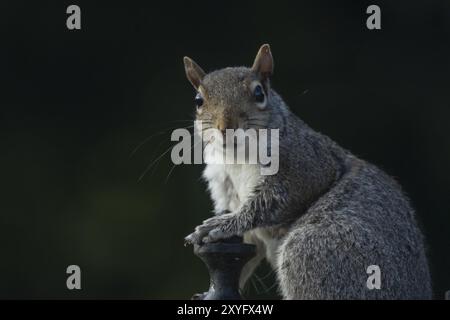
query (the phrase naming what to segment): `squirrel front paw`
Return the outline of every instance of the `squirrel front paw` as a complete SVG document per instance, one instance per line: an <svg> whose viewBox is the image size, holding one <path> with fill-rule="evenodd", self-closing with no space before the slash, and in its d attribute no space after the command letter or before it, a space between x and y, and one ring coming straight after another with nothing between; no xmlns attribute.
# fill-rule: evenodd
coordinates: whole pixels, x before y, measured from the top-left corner
<svg viewBox="0 0 450 320"><path fill-rule="evenodd" d="M237 235L230 227L232 225L231 221L232 221L235 215L234 213L222 214L224 215L215 216L203 221L203 223L195 228L195 231L186 237L185 238L185 244L197 244L214 242L231 237Z"/></svg>

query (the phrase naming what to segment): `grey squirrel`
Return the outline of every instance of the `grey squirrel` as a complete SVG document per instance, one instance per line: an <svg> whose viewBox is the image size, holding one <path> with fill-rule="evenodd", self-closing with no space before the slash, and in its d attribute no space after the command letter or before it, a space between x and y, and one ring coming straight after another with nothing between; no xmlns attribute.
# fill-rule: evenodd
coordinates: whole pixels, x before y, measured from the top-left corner
<svg viewBox="0 0 450 320"><path fill-rule="evenodd" d="M203 174L214 203L214 216L206 220L184 239L189 243L212 242L238 235L243 236L245 242L257 244L258 254L245 266L241 281L242 287L261 260L266 258L276 272L280 293L284 299L428 299L432 297L431 284L423 237L416 223L414 211L397 182L375 166L358 158L339 146L328 137L313 130L289 110L283 99L269 86L273 70L273 58L268 44L261 47L251 68L241 67L224 68L207 74L191 59L185 56L184 61L186 76L197 92L195 100L197 106L196 119L202 121L203 132L214 129L278 128L280 137L279 152L279 172L273 175L261 175L257 164L207 164ZM368 275L365 270L371 265L378 265L381 271L381 288L370 290L367 286ZM205 147L205 158L208 152Z"/></svg>

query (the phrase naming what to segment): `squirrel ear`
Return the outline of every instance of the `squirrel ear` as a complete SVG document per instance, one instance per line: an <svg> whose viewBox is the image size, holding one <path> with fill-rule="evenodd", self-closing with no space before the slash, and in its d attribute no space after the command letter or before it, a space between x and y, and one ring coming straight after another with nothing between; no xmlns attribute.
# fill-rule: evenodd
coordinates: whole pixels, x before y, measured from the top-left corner
<svg viewBox="0 0 450 320"><path fill-rule="evenodd" d="M272 56L269 44L266 44L262 45L258 52L253 65L252 68L253 71L260 74L264 80L266 79L273 74L273 65L274 65Z"/></svg>
<svg viewBox="0 0 450 320"><path fill-rule="evenodd" d="M186 75L188 79L197 91L200 84L205 75L205 73L202 69L202 68L197 65L193 60L188 57L184 57L184 60L183 58L185 69Z"/></svg>

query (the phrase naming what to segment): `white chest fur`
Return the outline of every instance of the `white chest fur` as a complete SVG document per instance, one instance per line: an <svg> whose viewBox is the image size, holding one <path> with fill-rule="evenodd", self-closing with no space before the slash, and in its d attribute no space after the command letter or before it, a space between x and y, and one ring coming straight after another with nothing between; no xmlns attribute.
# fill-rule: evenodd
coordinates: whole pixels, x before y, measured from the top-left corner
<svg viewBox="0 0 450 320"><path fill-rule="evenodd" d="M229 177L238 196L240 201L241 206L250 196L254 189L259 183L261 178L260 173L260 169L258 165L240 164L236 164L232 165L225 165L224 168ZM232 210L238 210L236 208Z"/></svg>
<svg viewBox="0 0 450 320"><path fill-rule="evenodd" d="M219 212L227 210L234 212L238 210L248 199L251 195L254 189L261 181L260 169L258 165L246 164L208 164L204 170L203 177L207 180L212 199L215 205L215 211ZM265 256L270 263L274 266L276 265L277 251L280 244L279 238L275 236L271 229L256 229L248 232L244 236L245 241L253 243L257 245L259 250L263 251ZM255 239L260 241L252 241Z"/></svg>
<svg viewBox="0 0 450 320"><path fill-rule="evenodd" d="M203 175L208 183L212 198L215 204L215 211L220 212L225 210L234 211L238 210L241 205L247 200L255 188L259 183L261 179L260 168L258 164L225 164L222 155L222 151L220 147L210 144L204 148L204 158L207 165L204 171Z"/></svg>
<svg viewBox="0 0 450 320"><path fill-rule="evenodd" d="M234 164L208 164L205 169L203 175L207 181L217 212L224 211L224 210L235 211L249 198L254 189L260 181L261 177L259 173L259 167L256 165Z"/></svg>

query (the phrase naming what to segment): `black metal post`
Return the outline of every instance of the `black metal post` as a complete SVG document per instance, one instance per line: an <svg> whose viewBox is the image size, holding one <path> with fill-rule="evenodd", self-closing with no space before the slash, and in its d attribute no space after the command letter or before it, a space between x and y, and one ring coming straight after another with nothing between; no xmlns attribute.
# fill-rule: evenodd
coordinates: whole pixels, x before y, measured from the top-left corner
<svg viewBox="0 0 450 320"><path fill-rule="evenodd" d="M237 300L242 299L239 290L239 280L243 266L256 254L256 246L249 244L244 244L241 237L234 237L225 241L194 246L194 253L204 262L208 269L210 277L210 284L209 291L202 294L196 294L191 298L194 300Z"/></svg>

